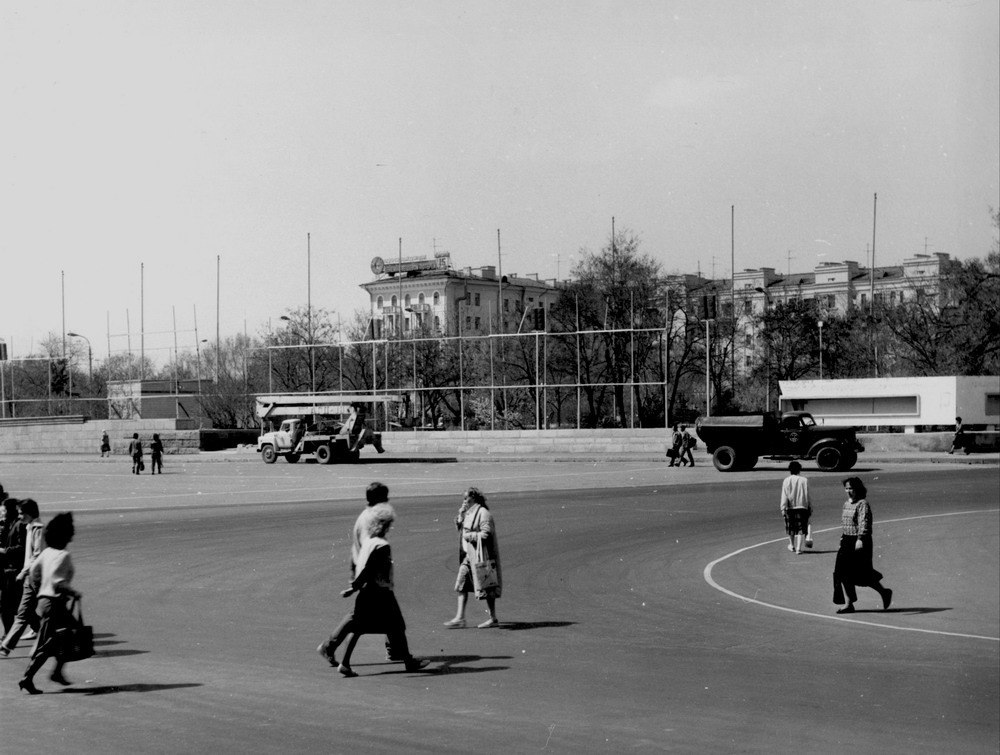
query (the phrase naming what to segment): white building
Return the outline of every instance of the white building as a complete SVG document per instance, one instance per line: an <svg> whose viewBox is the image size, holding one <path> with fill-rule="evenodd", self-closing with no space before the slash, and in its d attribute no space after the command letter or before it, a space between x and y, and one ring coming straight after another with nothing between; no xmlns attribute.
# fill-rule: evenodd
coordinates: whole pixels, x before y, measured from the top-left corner
<svg viewBox="0 0 1000 755"><path fill-rule="evenodd" d="M434 332L448 335L463 334L514 333L531 329L535 323L534 309L547 310L558 297L560 286L555 280L540 280L534 273L521 277L517 274L499 275L496 266L453 270L449 253L439 253L432 257L408 257L394 261L373 258L371 268L377 279L360 285L370 296L372 333L375 338L405 335L425 327Z"/></svg>

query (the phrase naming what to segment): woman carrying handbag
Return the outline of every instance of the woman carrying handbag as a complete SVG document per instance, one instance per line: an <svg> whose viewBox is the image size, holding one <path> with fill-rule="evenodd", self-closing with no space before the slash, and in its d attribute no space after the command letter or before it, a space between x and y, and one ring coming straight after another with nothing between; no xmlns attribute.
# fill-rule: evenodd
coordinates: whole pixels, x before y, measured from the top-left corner
<svg viewBox="0 0 1000 755"><path fill-rule="evenodd" d="M486 504L485 496L476 487L470 487L465 494L455 522L461 534L460 549L460 563L455 589L458 594L456 616L443 625L450 628L462 628L466 627L465 612L469 592L475 592L478 599L485 599L490 619L478 624L478 628L490 628L499 626L495 605L502 592L502 583L498 542L494 519ZM483 572L490 576L491 587L476 583ZM489 564L484 569L477 569L480 564Z"/></svg>
<svg viewBox="0 0 1000 755"><path fill-rule="evenodd" d="M66 511L52 518L44 528L44 538L46 547L31 565L28 577L38 585L37 612L40 619L37 642L28 667L18 685L23 690L33 695L42 693L34 686L33 677L49 657L55 657L56 663L49 679L63 686L71 684L64 676L66 629L73 625L74 620L67 603L68 598L80 599L81 594L70 585L75 572L67 547L75 533L72 514Z"/></svg>

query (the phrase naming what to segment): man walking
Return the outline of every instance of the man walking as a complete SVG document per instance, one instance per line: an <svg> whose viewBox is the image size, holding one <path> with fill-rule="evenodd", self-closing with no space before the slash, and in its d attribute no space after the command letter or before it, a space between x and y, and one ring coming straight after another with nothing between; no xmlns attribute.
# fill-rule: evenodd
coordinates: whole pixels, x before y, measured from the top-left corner
<svg viewBox="0 0 1000 755"><path fill-rule="evenodd" d="M788 550L801 554L804 537L806 547L811 548L813 544L810 520L812 508L807 479L800 475L802 465L797 461L791 461L788 467L789 476L783 480L780 504L780 509L785 522L786 532L789 538Z"/></svg>

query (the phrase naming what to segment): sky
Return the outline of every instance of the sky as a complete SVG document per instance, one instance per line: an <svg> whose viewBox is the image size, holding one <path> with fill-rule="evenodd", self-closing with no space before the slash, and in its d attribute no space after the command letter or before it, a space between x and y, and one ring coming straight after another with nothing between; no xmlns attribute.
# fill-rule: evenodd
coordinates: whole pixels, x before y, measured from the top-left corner
<svg viewBox="0 0 1000 755"><path fill-rule="evenodd" d="M612 226L633 232L664 271L729 277L732 267L807 271L824 261L867 261L877 192L876 264L894 264L925 250L964 259L986 256L995 237L989 210L1000 206L1000 8L996 0L879 0L568 2L221 0L38 2L0 0L0 333L14 358L37 352L45 337L69 331L86 335L97 359L145 340L146 354L162 364L169 359L176 329L181 351L214 334L266 333L287 310L312 304L344 318L367 308L371 258L418 255L448 250L456 267L502 264L503 272L565 278L582 256L607 244Z"/></svg>

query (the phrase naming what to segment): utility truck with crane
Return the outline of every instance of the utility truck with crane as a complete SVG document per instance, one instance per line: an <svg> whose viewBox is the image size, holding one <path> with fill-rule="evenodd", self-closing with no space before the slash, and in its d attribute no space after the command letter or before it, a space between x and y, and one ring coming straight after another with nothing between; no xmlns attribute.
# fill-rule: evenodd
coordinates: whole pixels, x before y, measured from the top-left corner
<svg viewBox="0 0 1000 755"><path fill-rule="evenodd" d="M264 463L272 464L281 456L289 463L295 463L305 455L311 455L321 464L358 461L361 449L370 444L379 454L384 452L381 433L373 431L368 420L369 409L381 404L385 409L392 403L402 401L400 396L294 394L256 397L256 413L261 422L261 433L257 442L257 449ZM280 423L277 429L272 429L275 422Z"/></svg>

